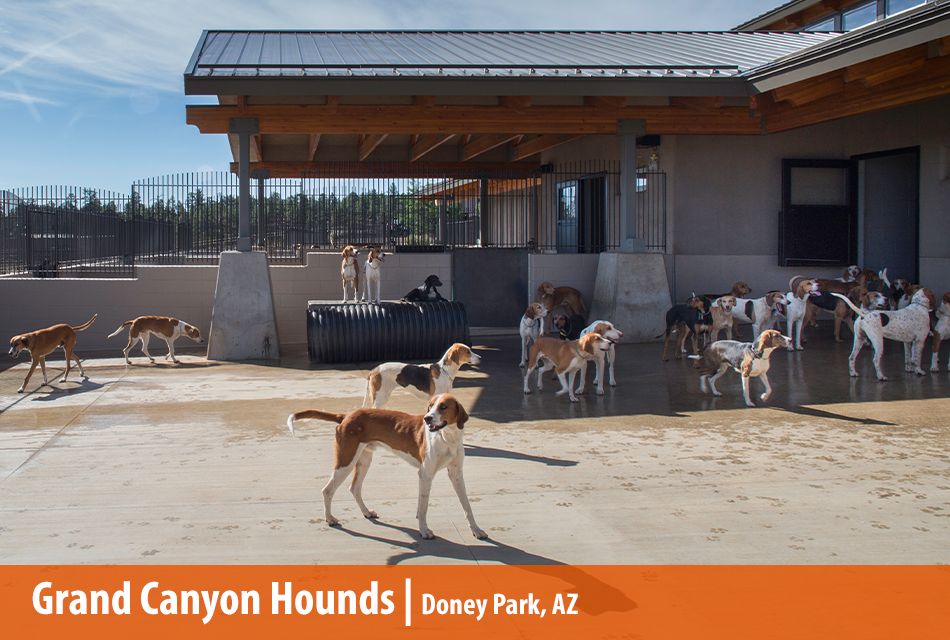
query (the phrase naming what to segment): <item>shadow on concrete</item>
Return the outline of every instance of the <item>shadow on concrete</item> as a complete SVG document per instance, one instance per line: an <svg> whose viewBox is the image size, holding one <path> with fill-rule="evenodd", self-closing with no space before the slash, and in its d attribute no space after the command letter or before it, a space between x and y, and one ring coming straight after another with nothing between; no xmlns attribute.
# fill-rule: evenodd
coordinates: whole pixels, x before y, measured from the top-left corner
<svg viewBox="0 0 950 640"><path fill-rule="evenodd" d="M818 418L841 420L865 425L884 426L899 426L894 423L867 418L861 418L849 416L839 413L817 409L813 407L798 406L796 407L780 408L780 409L794 414Z"/></svg>
<svg viewBox="0 0 950 640"><path fill-rule="evenodd" d="M580 568L491 539L475 546L464 545L440 538L432 540L420 540L416 530L379 521L373 519L372 523L381 528L400 532L411 538L411 543L405 540L364 533L341 527L341 531L351 536L385 544L406 550L388 558L386 565L396 565L409 560L423 558L454 559L469 562L473 561L518 566L527 571L567 582L572 586L567 590L578 593L596 593L598 598L580 598L577 607L586 614L595 615L610 612L620 612L634 610L638 606L620 590L592 576ZM552 566L559 567L553 571Z"/></svg>
<svg viewBox="0 0 950 640"><path fill-rule="evenodd" d="M88 379L82 379L80 382L68 381L64 384L71 386L65 387L51 386L41 387L29 393L33 401L44 402L56 400L64 396L76 395L100 390L106 386L118 382L118 379L101 382L94 382ZM49 390L45 393L41 393L44 388Z"/></svg>
<svg viewBox="0 0 950 640"><path fill-rule="evenodd" d="M559 467L569 467L578 465L578 461L572 460L566 460L528 454L508 450L465 444L465 455L467 456L515 460L541 463L548 466Z"/></svg>

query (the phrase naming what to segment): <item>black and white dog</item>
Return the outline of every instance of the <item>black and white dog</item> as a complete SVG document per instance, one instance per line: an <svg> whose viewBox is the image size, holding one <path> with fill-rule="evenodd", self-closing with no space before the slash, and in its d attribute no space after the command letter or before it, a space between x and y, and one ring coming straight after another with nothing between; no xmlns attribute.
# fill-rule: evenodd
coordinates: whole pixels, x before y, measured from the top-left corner
<svg viewBox="0 0 950 640"><path fill-rule="evenodd" d="M403 298L404 301L411 302L422 302L445 301L447 300L438 292L437 287L444 286L442 282L437 275L433 274L427 277L422 285L408 292Z"/></svg>

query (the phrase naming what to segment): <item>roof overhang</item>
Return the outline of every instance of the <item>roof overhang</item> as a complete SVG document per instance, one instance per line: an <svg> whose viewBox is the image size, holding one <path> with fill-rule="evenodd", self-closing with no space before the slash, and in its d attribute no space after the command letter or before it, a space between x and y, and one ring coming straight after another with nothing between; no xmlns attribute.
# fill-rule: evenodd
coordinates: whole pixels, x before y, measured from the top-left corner
<svg viewBox="0 0 950 640"><path fill-rule="evenodd" d="M791 1L779 6L748 21L735 27L735 30L741 31L762 29L797 12L819 3L823 0L791 0Z"/></svg>
<svg viewBox="0 0 950 640"><path fill-rule="evenodd" d="M760 93L835 71L916 46L941 39L950 35L950 1L933 5L926 5L887 20L854 30L827 43L815 46L749 72L746 76L755 92Z"/></svg>

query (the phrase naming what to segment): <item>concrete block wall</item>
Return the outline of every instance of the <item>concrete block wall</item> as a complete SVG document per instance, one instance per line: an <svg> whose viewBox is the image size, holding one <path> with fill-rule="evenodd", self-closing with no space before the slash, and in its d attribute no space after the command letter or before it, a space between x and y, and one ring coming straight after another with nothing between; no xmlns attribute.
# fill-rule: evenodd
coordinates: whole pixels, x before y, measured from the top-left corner
<svg viewBox="0 0 950 640"><path fill-rule="evenodd" d="M138 267L136 279L51 278L39 279L15 278L0 278L0 298L5 302L0 307L0 336L5 341L14 335L43 328L58 323L81 324L98 312L96 324L78 336L77 351L120 350L125 344L127 333L107 341L106 336L126 320L142 315L168 315L178 317L198 327L205 338L209 334L217 266L202 265L198 266L158 266ZM154 354L164 354L164 342L159 348L153 339L150 350ZM175 346L187 347L190 341L182 339Z"/></svg>
<svg viewBox="0 0 950 640"><path fill-rule="evenodd" d="M14 335L63 322L75 325L83 323L94 313L100 314L96 323L79 337L77 351L119 350L125 345L123 336L107 340L106 336L124 321L140 315L168 315L178 317L197 326L206 338L209 334L217 273L217 265L177 266L145 266L136 267L135 279L50 278L46 279L0 278L0 336L5 341ZM300 346L306 343L305 309L308 299L342 300L342 291L339 274L340 256L335 253L310 253L305 266L271 265L270 273L281 348ZM446 298L451 298L452 287L451 254L389 254L385 261L381 294L384 299L397 299L419 284L430 274L437 273L445 285L440 291ZM181 340L176 345L186 347L189 341ZM154 348L152 353L164 353L160 348Z"/></svg>
<svg viewBox="0 0 950 640"><path fill-rule="evenodd" d="M547 281L557 286L572 286L580 291L589 310L593 297L599 258L599 254L529 254L528 302L534 301L538 287L541 282Z"/></svg>

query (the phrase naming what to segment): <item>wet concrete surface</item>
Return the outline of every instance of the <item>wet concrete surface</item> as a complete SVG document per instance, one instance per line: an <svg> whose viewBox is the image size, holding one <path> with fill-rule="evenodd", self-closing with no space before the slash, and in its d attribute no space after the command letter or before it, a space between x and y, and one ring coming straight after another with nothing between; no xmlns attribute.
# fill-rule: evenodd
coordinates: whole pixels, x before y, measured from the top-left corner
<svg viewBox="0 0 950 640"><path fill-rule="evenodd" d="M517 338L479 338L483 366L462 371L455 391L473 416L466 430L466 480L477 519L492 540L474 540L444 472L434 482L428 521L438 540L420 541L415 522L416 472L392 454L379 453L363 489L366 502L382 516L377 524L363 519L347 490L339 490L333 508L344 529L325 526L320 492L330 467L333 428L329 423L304 422L293 439L283 425L288 413L310 407L344 411L360 406L368 366L313 367L302 353L287 358L278 366L208 362L196 355L184 355L183 365L151 364L137 356L129 367L113 354L84 360L91 379L36 389L43 378L37 371L26 395L15 394L28 365L23 362L0 373L0 563L654 563L946 563L950 559L950 374L904 374L900 345L889 343L885 366L890 382L877 383L865 352L855 381L846 372L850 344L835 344L822 330L798 353L775 352L770 376L775 392L770 401L755 409L744 408L737 375L729 374L719 383L722 399L701 395L690 361L660 362L660 344L620 346L616 386L599 398L590 387L577 405L553 394L558 383L546 382L545 392L522 395ZM424 402L397 391L389 407L420 413ZM51 375L62 372L62 361L51 363Z"/></svg>

